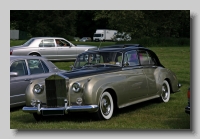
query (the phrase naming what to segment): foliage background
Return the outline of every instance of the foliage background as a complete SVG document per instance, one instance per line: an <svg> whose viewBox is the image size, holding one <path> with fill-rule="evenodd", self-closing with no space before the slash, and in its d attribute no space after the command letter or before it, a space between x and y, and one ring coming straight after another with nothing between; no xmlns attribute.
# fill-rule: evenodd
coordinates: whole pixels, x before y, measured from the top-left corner
<svg viewBox="0 0 200 139"><path fill-rule="evenodd" d="M114 29L120 32L126 32L131 33L132 38L136 39L151 38L161 38L165 37L170 38L190 38L190 10L10 10L10 29L22 30L30 33L30 37L39 36L60 36L72 41L73 36L83 37L87 36L92 38L93 35L96 29Z"/></svg>

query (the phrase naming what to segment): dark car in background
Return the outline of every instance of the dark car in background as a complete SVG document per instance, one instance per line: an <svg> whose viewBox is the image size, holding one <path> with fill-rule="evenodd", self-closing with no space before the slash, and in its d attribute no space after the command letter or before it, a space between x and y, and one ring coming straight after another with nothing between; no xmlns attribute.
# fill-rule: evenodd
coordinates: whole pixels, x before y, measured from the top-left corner
<svg viewBox="0 0 200 139"><path fill-rule="evenodd" d="M185 113L190 114L190 86L187 91L188 104L187 105L185 108Z"/></svg>
<svg viewBox="0 0 200 139"><path fill-rule="evenodd" d="M42 57L30 56L10 56L10 108L21 106L25 105L25 91L27 87L27 86L32 82L30 81L38 78L45 78L55 73L66 72L65 70L61 70L50 61L49 61Z"/></svg>
<svg viewBox="0 0 200 139"><path fill-rule="evenodd" d="M91 42L92 41L91 37L84 37L79 40L81 42Z"/></svg>

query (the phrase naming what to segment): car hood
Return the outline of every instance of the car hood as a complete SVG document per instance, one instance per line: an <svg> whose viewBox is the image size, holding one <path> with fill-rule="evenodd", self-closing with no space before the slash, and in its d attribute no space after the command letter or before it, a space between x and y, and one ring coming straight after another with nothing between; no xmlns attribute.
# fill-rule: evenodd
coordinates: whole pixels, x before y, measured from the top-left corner
<svg viewBox="0 0 200 139"><path fill-rule="evenodd" d="M112 72L116 72L121 70L123 68L119 67L104 67L100 68L95 67L91 68L87 68L79 70L75 70L63 73L61 74L64 76L68 77L69 79L82 77L86 76L90 76L100 74Z"/></svg>

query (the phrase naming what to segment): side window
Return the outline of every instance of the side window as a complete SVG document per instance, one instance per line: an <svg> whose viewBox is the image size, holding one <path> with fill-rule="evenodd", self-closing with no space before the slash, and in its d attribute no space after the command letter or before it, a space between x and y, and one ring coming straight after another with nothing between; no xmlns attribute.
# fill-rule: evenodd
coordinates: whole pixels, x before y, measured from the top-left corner
<svg viewBox="0 0 200 139"><path fill-rule="evenodd" d="M151 55L148 55L150 54L146 51L139 51L139 57L141 65L155 65L155 62Z"/></svg>
<svg viewBox="0 0 200 139"><path fill-rule="evenodd" d="M148 53L149 59L149 64L152 65L156 65L155 59L151 53Z"/></svg>
<svg viewBox="0 0 200 139"><path fill-rule="evenodd" d="M17 72L18 74L18 76L28 75L28 73L26 65L25 60L19 60L21 61L17 61L13 62L11 66L10 67L10 72Z"/></svg>
<svg viewBox="0 0 200 139"><path fill-rule="evenodd" d="M136 50L131 50L133 51L129 51L125 53L124 60L124 64L127 63L128 63L129 66L134 66L139 64L139 62L137 52Z"/></svg>
<svg viewBox="0 0 200 139"><path fill-rule="evenodd" d="M42 61L41 62L44 69L45 73L49 73L49 70L45 63Z"/></svg>
<svg viewBox="0 0 200 139"><path fill-rule="evenodd" d="M55 44L53 39L45 39L47 40L42 40L39 45L39 47L55 47Z"/></svg>
<svg viewBox="0 0 200 139"><path fill-rule="evenodd" d="M30 73L33 74L45 73L45 72L41 63L40 60L36 59L28 59L27 62L28 60L28 64L30 71Z"/></svg>
<svg viewBox="0 0 200 139"><path fill-rule="evenodd" d="M57 39L55 40L56 42L57 47L61 47L70 46L70 45L71 44L66 41L61 39Z"/></svg>

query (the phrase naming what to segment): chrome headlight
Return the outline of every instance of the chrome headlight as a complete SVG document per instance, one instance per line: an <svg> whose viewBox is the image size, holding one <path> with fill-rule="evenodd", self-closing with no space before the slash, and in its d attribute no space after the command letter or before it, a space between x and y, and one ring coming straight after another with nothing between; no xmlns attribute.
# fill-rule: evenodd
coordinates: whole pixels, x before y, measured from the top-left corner
<svg viewBox="0 0 200 139"><path fill-rule="evenodd" d="M33 92L37 94L41 93L44 89L44 86L40 84L36 84L33 88Z"/></svg>
<svg viewBox="0 0 200 139"><path fill-rule="evenodd" d="M79 92L81 90L81 86L80 83L75 82L74 84L73 82L72 89L74 92Z"/></svg>

